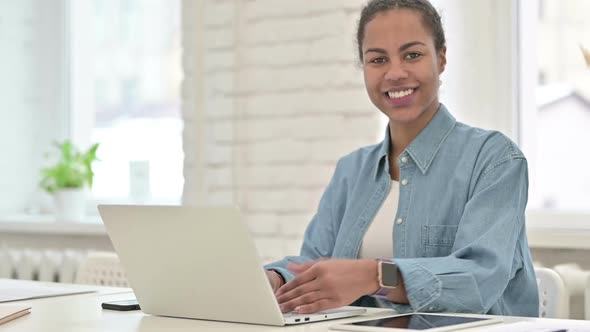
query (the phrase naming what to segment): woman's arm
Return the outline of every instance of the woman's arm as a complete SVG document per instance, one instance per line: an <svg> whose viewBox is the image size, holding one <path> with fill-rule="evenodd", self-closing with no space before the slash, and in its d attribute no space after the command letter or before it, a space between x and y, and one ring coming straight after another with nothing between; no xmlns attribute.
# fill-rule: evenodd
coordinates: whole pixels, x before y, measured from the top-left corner
<svg viewBox="0 0 590 332"><path fill-rule="evenodd" d="M405 289L412 310L486 313L501 297L510 281L522 266L521 241L524 237L524 213L527 200L528 181L526 160L520 154L498 162L482 173L478 180L473 194L467 203L461 218L451 255L444 257L403 258L394 260L397 264L405 281Z"/></svg>
<svg viewBox="0 0 590 332"><path fill-rule="evenodd" d="M334 247L339 223L334 216L332 209L335 200L341 200L341 197L336 197L336 186L341 186L340 180L342 170L341 165L341 161L339 161L334 174L323 194L316 213L307 227L304 236L301 251L299 256L288 256L281 260L268 264L263 267L267 270L275 270L287 282L294 278L294 274L290 271L288 267L290 263L301 264L319 259L331 257ZM342 188L339 188L338 192L343 192Z"/></svg>

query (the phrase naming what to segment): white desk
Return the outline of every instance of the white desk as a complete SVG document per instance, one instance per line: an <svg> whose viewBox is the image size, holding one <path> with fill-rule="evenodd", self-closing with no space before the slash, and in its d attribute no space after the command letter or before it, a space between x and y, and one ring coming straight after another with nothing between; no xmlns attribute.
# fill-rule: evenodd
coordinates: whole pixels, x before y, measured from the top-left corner
<svg viewBox="0 0 590 332"><path fill-rule="evenodd" d="M32 307L31 313L0 326L0 331L15 332L34 332L38 331L51 332L62 332L121 331L209 331L220 332L249 331L276 332L280 331L303 332L312 332L329 331L329 326L334 324L365 319L369 316L381 316L387 311L380 309L369 309L366 315L354 318L299 325L290 327L274 327L255 325L171 318L146 315L139 311L121 312L101 309L101 303L105 301L122 300L133 298L134 296L130 289L120 288L97 287L98 293L83 294L15 302L10 304L26 304ZM543 320L536 319L513 317L504 317L505 322L509 323L527 320ZM590 321L582 323L590 332ZM476 331L479 329L467 329L462 331Z"/></svg>

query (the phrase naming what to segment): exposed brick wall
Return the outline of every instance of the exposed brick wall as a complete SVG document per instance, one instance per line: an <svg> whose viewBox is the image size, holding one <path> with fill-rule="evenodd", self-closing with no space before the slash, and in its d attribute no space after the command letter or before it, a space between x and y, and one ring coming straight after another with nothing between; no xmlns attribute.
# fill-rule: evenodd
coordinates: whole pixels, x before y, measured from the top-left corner
<svg viewBox="0 0 590 332"><path fill-rule="evenodd" d="M358 147L376 142L382 135L379 112L373 107L365 93L361 70L357 67L354 40L357 16L363 0L301 1L204 0L200 5L191 0L185 0L183 14L185 57L184 107L185 129L185 204L239 205L255 239L264 260L276 259L285 255L298 253L304 229L316 210L321 195L332 174L338 158Z"/></svg>

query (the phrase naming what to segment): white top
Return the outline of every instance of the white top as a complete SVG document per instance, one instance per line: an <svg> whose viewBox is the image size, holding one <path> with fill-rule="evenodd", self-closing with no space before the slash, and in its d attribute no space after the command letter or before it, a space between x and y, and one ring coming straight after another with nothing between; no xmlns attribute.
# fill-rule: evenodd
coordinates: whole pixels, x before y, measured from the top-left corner
<svg viewBox="0 0 590 332"><path fill-rule="evenodd" d="M359 258L374 258L393 259L393 231L394 219L397 213L399 197L399 182L392 180L389 193L378 212L373 221L370 225L363 239L359 253Z"/></svg>

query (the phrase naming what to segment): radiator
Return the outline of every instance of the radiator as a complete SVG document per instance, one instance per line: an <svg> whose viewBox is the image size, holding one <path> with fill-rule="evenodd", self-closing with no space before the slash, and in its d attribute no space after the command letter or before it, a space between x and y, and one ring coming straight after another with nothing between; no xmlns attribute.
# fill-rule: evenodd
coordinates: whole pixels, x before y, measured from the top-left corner
<svg viewBox="0 0 590 332"><path fill-rule="evenodd" d="M67 249L63 250L43 249L30 249L0 248L0 278L47 281L52 282L74 283L76 279L76 274L81 263L85 258L88 252L84 251Z"/></svg>

